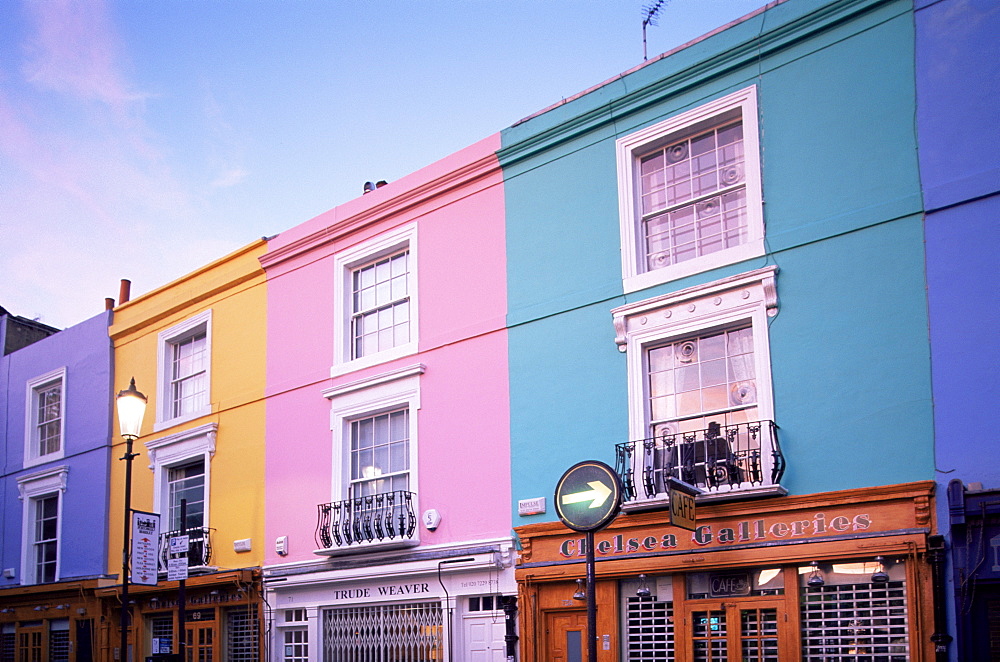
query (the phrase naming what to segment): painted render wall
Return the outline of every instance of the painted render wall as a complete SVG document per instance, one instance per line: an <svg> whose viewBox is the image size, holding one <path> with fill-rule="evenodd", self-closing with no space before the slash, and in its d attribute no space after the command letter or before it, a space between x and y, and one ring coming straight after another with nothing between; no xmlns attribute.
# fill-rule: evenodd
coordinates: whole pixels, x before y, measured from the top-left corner
<svg viewBox="0 0 1000 662"><path fill-rule="evenodd" d="M768 321L776 422L788 467L782 482L792 495L928 479L934 474L921 205L914 126L913 14L909 2L788 0L520 123L502 133L506 200L514 500L550 495L562 471L583 458L614 463L614 445L628 440L626 360L613 343L611 308L769 265L777 264L778 316ZM622 287L615 139L751 84L757 86L767 255L626 295ZM552 506L545 515L515 518L517 525L556 519Z"/></svg>
<svg viewBox="0 0 1000 662"><path fill-rule="evenodd" d="M418 415L417 512L435 507L443 517L435 533L417 524L422 545L490 539L510 535L509 492L507 344L504 328L506 275L502 181L495 154L500 142L497 134L404 178L329 211L272 239L263 260L268 280L268 318L266 511L267 564L320 560L314 539L318 504L343 499L339 486L332 484L333 462L330 401L322 395L323 390L418 363L427 367L420 379L421 408ZM336 253L392 229L417 223L419 353L331 378L335 341L341 341L334 313L334 257ZM277 556L272 542L279 536L288 536L289 556Z"/></svg>
<svg viewBox="0 0 1000 662"><path fill-rule="evenodd" d="M60 580L100 576L105 573L108 557L105 537L92 533L108 528L108 473L111 406L108 394L111 387L112 353L107 330L113 314L104 312L1 358L0 359L0 440L4 458L0 494L0 568L15 568L14 578L0 577L0 588L21 584L21 557L23 502L19 498L17 478L55 467L68 466L66 490L63 494L59 560ZM62 367L67 370L64 386L63 458L24 468L25 428L28 381Z"/></svg>
<svg viewBox="0 0 1000 662"><path fill-rule="evenodd" d="M916 10L918 115L921 175L926 205L927 274L939 481L942 488L953 478L982 483L985 489L1000 489L1000 467L991 440L994 435L993 405L1000 397L1000 382L995 375L1000 356L995 337L1000 324L997 249L1000 244L1000 125L1000 78L996 73L1000 58L1000 4L986 0L931 2L920 0ZM969 443L970 438L981 438L981 443Z"/></svg>
<svg viewBox="0 0 1000 662"><path fill-rule="evenodd" d="M154 483L149 454L145 443L211 422L218 425L215 453L206 469L209 475L209 512L207 526L212 528L212 565L222 568L259 567L265 546L263 534L264 390L267 303L265 278L257 258L266 251L266 242L260 239L181 278L115 308L115 321L110 330L115 349L114 391L126 388L134 376L137 388L149 398L140 436L133 449L140 454L133 462L132 509L152 512ZM210 308L212 312L210 414L154 432L157 406L157 356L158 334ZM124 454L125 444L117 432L118 424L115 416L111 473L111 526L108 540L112 550L121 548L125 462L116 461ZM251 552L234 552L233 540L251 539ZM107 572L116 576L121 572L120 559L113 559Z"/></svg>

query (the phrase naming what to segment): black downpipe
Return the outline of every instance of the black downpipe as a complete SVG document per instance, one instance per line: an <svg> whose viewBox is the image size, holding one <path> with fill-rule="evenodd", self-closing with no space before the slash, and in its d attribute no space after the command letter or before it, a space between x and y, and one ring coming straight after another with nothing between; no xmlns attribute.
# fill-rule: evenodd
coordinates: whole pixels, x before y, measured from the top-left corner
<svg viewBox="0 0 1000 662"><path fill-rule="evenodd" d="M948 645L954 639L947 631L945 565L946 544L943 535L930 535L927 540L927 556L932 572L932 588L934 599L934 632L930 637L935 646L935 659L939 662L948 662Z"/></svg>

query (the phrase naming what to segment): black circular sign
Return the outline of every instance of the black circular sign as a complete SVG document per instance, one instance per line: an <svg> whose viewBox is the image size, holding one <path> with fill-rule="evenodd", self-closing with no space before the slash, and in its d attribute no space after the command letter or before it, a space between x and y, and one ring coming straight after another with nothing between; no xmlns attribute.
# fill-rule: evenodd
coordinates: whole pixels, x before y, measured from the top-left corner
<svg viewBox="0 0 1000 662"><path fill-rule="evenodd" d="M611 467L599 461L584 461L573 466L565 472L558 482L555 492L555 507L560 520L571 529L582 532L595 531L609 524L619 512L622 496L622 491L619 477Z"/></svg>

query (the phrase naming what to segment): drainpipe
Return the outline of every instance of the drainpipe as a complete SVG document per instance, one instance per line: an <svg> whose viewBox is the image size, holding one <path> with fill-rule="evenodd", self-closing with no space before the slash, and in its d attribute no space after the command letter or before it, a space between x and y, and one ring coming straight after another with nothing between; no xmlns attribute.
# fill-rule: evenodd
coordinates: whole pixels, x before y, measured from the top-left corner
<svg viewBox="0 0 1000 662"><path fill-rule="evenodd" d="M943 535L930 535L927 540L927 559L931 567L932 577L932 589L934 597L934 632L930 637L935 646L935 659L939 662L948 662L948 645L954 639L947 632L946 602L945 562L946 544Z"/></svg>

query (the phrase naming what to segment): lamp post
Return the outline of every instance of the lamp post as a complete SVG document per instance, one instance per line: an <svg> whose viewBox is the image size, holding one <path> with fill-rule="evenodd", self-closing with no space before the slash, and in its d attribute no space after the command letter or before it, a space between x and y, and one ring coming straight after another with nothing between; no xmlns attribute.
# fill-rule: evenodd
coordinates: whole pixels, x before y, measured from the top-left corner
<svg viewBox="0 0 1000 662"><path fill-rule="evenodd" d="M120 662L128 662L128 640L127 629L129 621L129 575L128 568L130 540L130 528L132 461L138 454L133 452L133 441L140 436L140 429L148 397L137 391L133 376L128 389L118 392L116 400L121 436L126 440L126 452L120 460L126 460L122 566L122 600L120 616L120 649L119 658Z"/></svg>

